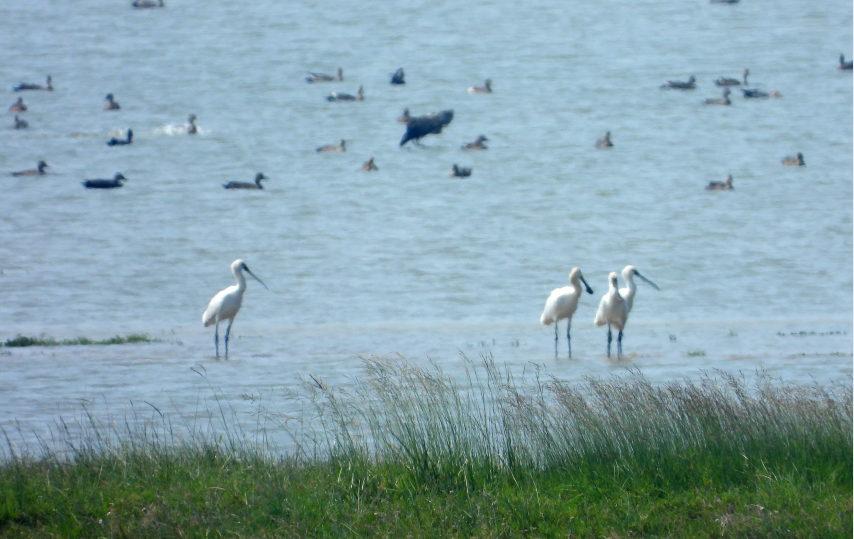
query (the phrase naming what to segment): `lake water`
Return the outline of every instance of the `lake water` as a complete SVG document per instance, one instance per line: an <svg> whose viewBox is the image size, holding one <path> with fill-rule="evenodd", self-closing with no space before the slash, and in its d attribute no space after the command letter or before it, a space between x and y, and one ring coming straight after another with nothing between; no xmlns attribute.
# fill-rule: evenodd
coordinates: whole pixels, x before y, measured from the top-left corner
<svg viewBox="0 0 854 539"><path fill-rule="evenodd" d="M618 374L634 366L655 382L694 377L706 369L751 374L761 368L792 382L851 380L852 365L852 74L837 69L839 52L852 57L852 3L797 0L714 5L701 0L481 2L215 2L168 0L166 9L132 10L129 1L37 1L0 3L0 46L8 52L0 69L0 106L24 96L30 129L14 130L4 107L0 143L0 341L20 334L72 338L148 333L162 342L138 345L0 349L0 424L39 428L78 410L82 399L120 405L141 399L167 409L192 410L213 384L239 409L242 394L271 394L295 386L307 372L340 385L363 372L359 356L397 354L417 363L435 362L452 375L462 374L460 356L492 352L497 362L519 373L535 363L562 379ZM591 324L609 273L632 263L662 290L639 283L620 361L605 356L605 329ZM214 357L213 328L202 328L201 315L213 294L233 283L228 264L241 257L271 291L250 280L226 360ZM538 325L544 302L551 289L566 285L571 267L579 266L596 293L583 298L573 321L573 358L567 360L564 323L555 361L553 328ZM453 108L454 120L441 135L424 138L422 147L397 147L404 128L396 119L407 106L415 116ZM749 86L781 92L781 99L747 100L736 87L731 107L706 106L702 100L721 95L713 79L739 76L749 67ZM79 184L86 178L110 178L118 170L129 179L122 190L88 191ZM225 191L222 182L251 181L258 170L270 177L263 191ZM360 84L366 89L363 103L330 103L323 98L333 90L354 93ZM344 82L306 84L308 71L333 72L341 66ZM12 92L19 81L42 83L51 74L55 92ZM34 167L41 158L51 167L45 177L12 178L8 172ZM694 74L696 91L660 90L663 79L685 79ZM132 127L136 138L129 147L107 148L104 141ZM707 192L704 185L734 175L733 192ZM487 152L463 152L460 144L487 135ZM347 140L347 153L317 154L315 147ZM491 77L494 93L473 96L465 90ZM177 130L193 112L201 133L192 137ZM453 163L474 168L470 178L449 178ZM780 160L802 151L806 167L785 167ZM610 130L615 147L597 151L594 141ZM113 92L122 110L102 112L105 94ZM408 84L389 86L390 73L403 66ZM359 172L361 164L373 155L380 171Z"/></svg>

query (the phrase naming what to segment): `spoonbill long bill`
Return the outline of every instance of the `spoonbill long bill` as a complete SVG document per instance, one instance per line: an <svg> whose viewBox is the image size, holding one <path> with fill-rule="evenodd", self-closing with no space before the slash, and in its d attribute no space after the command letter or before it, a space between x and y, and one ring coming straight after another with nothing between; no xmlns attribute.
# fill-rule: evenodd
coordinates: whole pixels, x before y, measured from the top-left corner
<svg viewBox="0 0 854 539"><path fill-rule="evenodd" d="M629 310L627 302L621 295L617 287L617 273L612 271L609 275L609 291L601 298L594 322L595 326L608 325L607 344L607 354L609 358L612 339L611 326L615 327L618 331L618 359L621 355L621 341L624 328L628 318Z"/></svg>
<svg viewBox="0 0 854 539"><path fill-rule="evenodd" d="M657 290L660 290L658 286L640 274L635 267L631 265L627 265L621 272L623 279L626 283L626 287L620 289L619 291L621 296L626 300L629 312L631 311L633 304L633 300L637 289L632 277L636 276Z"/></svg>
<svg viewBox="0 0 854 539"><path fill-rule="evenodd" d="M577 309L578 302L583 290L580 283L583 283L588 294L594 293L586 282L579 268L574 266L569 275L570 286L554 289L548 297L540 320L541 324L546 326L555 323L555 358L558 358L558 322L562 319L567 319L567 335L568 357L571 357L570 329L572 317Z"/></svg>
<svg viewBox="0 0 854 539"><path fill-rule="evenodd" d="M219 356L218 349L218 324L224 320L230 320L225 335L225 357L228 353L228 343L230 331L233 321L241 306L244 292L246 288L246 281L242 272L245 271L260 283L267 289L266 285L252 273L242 259L237 259L230 266L233 275L238 283L219 292L213 297L203 315L202 320L205 326L215 325L215 339L216 355Z"/></svg>

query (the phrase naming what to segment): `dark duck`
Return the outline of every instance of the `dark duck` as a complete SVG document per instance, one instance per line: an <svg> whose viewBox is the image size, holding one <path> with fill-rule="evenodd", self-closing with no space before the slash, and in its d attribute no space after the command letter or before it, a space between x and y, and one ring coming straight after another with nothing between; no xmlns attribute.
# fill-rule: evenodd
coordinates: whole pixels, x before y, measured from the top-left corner
<svg viewBox="0 0 854 539"><path fill-rule="evenodd" d="M442 129L453 120L454 110L446 110L439 113L434 113L416 117L411 117L406 123L407 129L401 140L399 145L402 146L412 139L416 144L420 144L419 140L429 134L437 134L441 133Z"/></svg>
<svg viewBox="0 0 854 539"><path fill-rule="evenodd" d="M254 183L233 181L223 184L224 189L241 189L260 190L264 189L263 185L261 184L261 180L269 179L262 172L258 172L255 177Z"/></svg>
<svg viewBox="0 0 854 539"><path fill-rule="evenodd" d="M118 139L114 137L109 140L106 144L109 146L119 146L128 145L132 143L133 133L130 127L127 131L126 139Z"/></svg>
<svg viewBox="0 0 854 539"><path fill-rule="evenodd" d="M48 166L44 160L38 162L36 169L32 169L14 172L11 173L11 175L16 177L23 176L44 175L46 174L45 170Z"/></svg>
<svg viewBox="0 0 854 539"><path fill-rule="evenodd" d="M123 187L122 182L128 180L120 173L116 173L113 179L93 179L82 182L85 188L90 189L110 189Z"/></svg>
<svg viewBox="0 0 854 539"><path fill-rule="evenodd" d="M53 91L52 80L51 76L47 76L45 86L29 83L21 83L13 89L16 91L29 91L27 90L36 91Z"/></svg>

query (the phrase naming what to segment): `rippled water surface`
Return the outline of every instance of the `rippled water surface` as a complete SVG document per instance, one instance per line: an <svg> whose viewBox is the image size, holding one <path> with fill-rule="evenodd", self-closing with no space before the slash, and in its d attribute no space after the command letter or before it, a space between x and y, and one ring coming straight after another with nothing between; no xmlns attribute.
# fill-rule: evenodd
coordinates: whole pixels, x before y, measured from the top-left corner
<svg viewBox="0 0 854 539"><path fill-rule="evenodd" d="M852 363L852 75L837 69L839 52L852 57L852 2L792 0L715 5L699 0L623 2L325 2L215 2L168 0L166 9L136 11L126 1L35 1L0 4L0 44L8 53L0 68L0 107L24 95L30 129L15 131L5 107L0 133L0 341L21 334L73 338L148 333L162 342L135 345L0 349L0 421L38 426L78 409L79 398L119 404L141 399L166 408L191 409L212 383L230 399L291 386L307 372L341 384L363 372L359 356L394 354L460 374L460 352L472 357L485 352L519 373L533 363L564 379L619 374L627 365L658 381L692 377L710 368L749 374L761 368L790 381L851 379ZM631 263L662 290L640 284L625 336L623 361L605 357L605 330L591 324L610 271L618 271ZM227 360L213 357L213 328L202 328L201 313L215 292L233 283L228 264L241 257L271 289L250 280ZM567 360L563 321L558 360L554 360L554 329L538 325L543 302L577 265L596 292L582 299L572 327L573 357ZM453 108L454 120L441 135L424 138L424 147L397 147L404 128L395 120L406 106L416 115ZM781 92L781 99L747 100L735 88L731 107L703 105L703 99L721 95L715 77L737 77L748 67L750 86ZM119 172L129 179L119 191L86 191L79 182ZM259 170L270 178L262 192L225 191L220 184L234 180L250 181ZM366 89L363 103L330 103L323 98L332 90L354 93L360 84ZM303 80L309 71L332 72L341 65L345 81L310 85ZM18 81L40 82L52 74L55 92L12 92ZM658 88L664 79L685 79L694 74L699 86L689 93ZM12 178L8 172L33 167L40 158L51 166L45 177ZM136 137L129 147L107 148L104 141L132 127ZM485 152L463 152L459 146L483 134L490 138ZM734 175L733 192L706 192L705 184ZM495 93L471 96L465 89L490 77ZM317 154L315 147L347 140L347 153ZM198 115L199 135L180 133L189 112ZM389 75L402 65L408 81L404 87L389 86ZM447 176L453 163L474 168L470 179ZM123 106L117 113L100 110L110 91ZM780 160L801 151L806 167L785 167ZM612 132L613 149L593 148L605 131ZM372 155L381 170L370 174L357 170ZM203 365L207 381L191 370Z"/></svg>

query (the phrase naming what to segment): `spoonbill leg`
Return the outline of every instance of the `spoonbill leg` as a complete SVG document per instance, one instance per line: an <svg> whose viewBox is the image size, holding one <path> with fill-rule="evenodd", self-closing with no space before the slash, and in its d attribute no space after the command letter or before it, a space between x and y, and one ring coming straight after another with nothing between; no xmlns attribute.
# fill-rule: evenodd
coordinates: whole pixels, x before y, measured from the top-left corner
<svg viewBox="0 0 854 539"><path fill-rule="evenodd" d="M555 323L555 359L559 358L558 357L558 325L559 324Z"/></svg>
<svg viewBox="0 0 854 539"><path fill-rule="evenodd" d="M568 358L571 358L571 345L570 334L571 320L568 320L567 327L567 333L568 353Z"/></svg>
<svg viewBox="0 0 854 539"><path fill-rule="evenodd" d="M218 321L215 326L215 342L216 356L219 357L218 348Z"/></svg>
<svg viewBox="0 0 854 539"><path fill-rule="evenodd" d="M622 347L621 343L623 335L623 331L621 329L618 334L617 342L618 344L618 359L621 358L622 352Z"/></svg>
<svg viewBox="0 0 854 539"><path fill-rule="evenodd" d="M611 328L609 323L608 329L607 340L607 355L610 359L610 353L612 338Z"/></svg>
<svg viewBox="0 0 854 539"><path fill-rule="evenodd" d="M230 318L229 322L225 336L225 355L227 358L228 352L228 345L230 330L233 323L234 318Z"/></svg>

